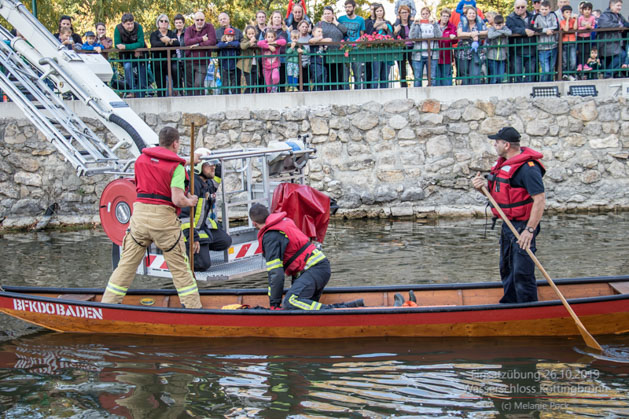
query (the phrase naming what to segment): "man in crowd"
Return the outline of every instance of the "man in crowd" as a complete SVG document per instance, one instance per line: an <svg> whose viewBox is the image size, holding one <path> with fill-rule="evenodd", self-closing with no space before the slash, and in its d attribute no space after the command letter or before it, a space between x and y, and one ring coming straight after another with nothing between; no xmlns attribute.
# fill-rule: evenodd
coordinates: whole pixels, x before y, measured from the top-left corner
<svg viewBox="0 0 629 419"><path fill-rule="evenodd" d="M128 231L123 240L123 249L120 261L110 278L102 299L102 303L121 303L134 278L137 267L146 253L146 249L153 241L162 251L181 302L187 308L201 308L200 297L196 283L191 273L178 218L179 208L196 206L198 198L185 192L185 161L177 155L180 145L179 133L176 128L166 127L159 132L159 146L143 149L135 164L135 176L137 196Z"/></svg>
<svg viewBox="0 0 629 419"><path fill-rule="evenodd" d="M207 72L211 50L207 49L193 48L185 51L186 59L186 86L188 89L193 88L202 88ZM202 47L213 46L217 44L217 40L215 30L212 24L206 23L204 12L197 12L194 16L194 24L185 29L184 38L185 46ZM203 90L188 90L188 95L203 95Z"/></svg>
<svg viewBox="0 0 629 419"><path fill-rule="evenodd" d="M542 154L527 147L520 147L520 135L517 130L511 127L505 127L496 134L488 136L495 141L494 147L499 157L487 178L488 190L520 235L518 241L507 225L503 224L500 239L500 272L504 293L500 303L524 303L538 300L536 282L534 274L535 264L525 251L529 248L534 254L536 250L535 240L540 230L540 224L545 204L545 191L542 177L546 171L540 161ZM486 183L479 173L471 180L475 189L480 190ZM491 208L495 217L499 217L498 210Z"/></svg>
<svg viewBox="0 0 629 419"><path fill-rule="evenodd" d="M200 148L195 151L195 158L200 160L194 167L194 189L193 194L199 198L194 211L194 267L195 271L206 271L211 266L210 251L225 251L232 245L232 238L224 231L216 220L213 210L215 205L217 188L221 181L221 165L217 162L203 158L210 157L210 149ZM190 225L190 207L182 208L180 217L182 230L186 241L189 241ZM185 246L188 251L189 246Z"/></svg>
<svg viewBox="0 0 629 419"><path fill-rule="evenodd" d="M602 63L604 59L604 68L612 70L620 69L623 63L623 54L622 39L625 33L620 30L629 26L629 24L621 14L622 6L622 0L611 0L608 7L598 20L597 27L601 29L616 28L620 31L613 31L597 32L597 39L600 40L598 51L601 58ZM614 73L611 71L605 73L606 78L612 77Z"/></svg>
<svg viewBox="0 0 629 419"><path fill-rule="evenodd" d="M260 204L254 204L249 211L249 215L255 227L259 229L258 238L266 263L269 285L269 292L270 306L272 310L285 309L317 310L338 307L356 307L365 305L362 300L332 305L323 305L319 301L324 288L328 282L331 275L330 263L325 256L294 223L284 212L270 214L267 208ZM293 275L293 282L282 302L285 275Z"/></svg>
<svg viewBox="0 0 629 419"><path fill-rule="evenodd" d="M142 25L134 21L134 16L130 13L126 13L122 15L121 23L116 26L114 32L114 45L119 51L119 59L124 60L123 64L125 76L125 81L127 88L133 89L132 97L144 97L147 87L147 63L145 57L145 53L140 51L134 51L137 49L146 47ZM136 82L135 72L140 83Z"/></svg>
<svg viewBox="0 0 629 419"><path fill-rule="evenodd" d="M510 73L514 74L512 82L530 82L535 80L533 74L538 72L537 67L537 51L534 43L536 38L532 38L535 34L531 26L533 14L527 11L527 0L516 0L514 4L514 11L507 18L506 25L511 30L513 35L521 35L509 38L510 48L509 52L510 62Z"/></svg>
<svg viewBox="0 0 629 419"><path fill-rule="evenodd" d="M365 21L362 17L355 14L356 3L355 0L345 0L345 7L346 15L338 17L338 22L345 25L347 32L345 36L345 41L352 42L357 40L365 31ZM354 76L354 89L361 89L364 81L364 64L360 62L354 62L347 65L345 69L346 73L345 79L348 80L350 68Z"/></svg>

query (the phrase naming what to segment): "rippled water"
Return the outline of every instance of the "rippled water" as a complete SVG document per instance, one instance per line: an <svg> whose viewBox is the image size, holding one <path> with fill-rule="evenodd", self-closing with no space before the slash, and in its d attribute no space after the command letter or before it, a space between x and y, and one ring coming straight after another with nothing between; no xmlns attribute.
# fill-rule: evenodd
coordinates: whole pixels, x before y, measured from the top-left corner
<svg viewBox="0 0 629 419"><path fill-rule="evenodd" d="M591 356L579 338L373 339L326 341L227 339L178 339L117 336L84 336L42 332L0 343L0 414L8 418L37 417L357 417L426 416L493 417L510 415L620 417L629 415L629 365ZM332 222L324 248L333 265L332 286L497 280L497 230L484 233L483 219L428 224L406 221ZM3 284L103 287L110 272L109 240L99 231L7 235L0 238L0 258L5 275ZM628 274L629 245L625 238L629 223L629 214L612 215L566 216L545 219L537 255L552 277ZM629 334L597 337L609 357L629 361ZM265 277L205 284L209 287L264 287ZM137 279L135 287L172 286L162 279Z"/></svg>

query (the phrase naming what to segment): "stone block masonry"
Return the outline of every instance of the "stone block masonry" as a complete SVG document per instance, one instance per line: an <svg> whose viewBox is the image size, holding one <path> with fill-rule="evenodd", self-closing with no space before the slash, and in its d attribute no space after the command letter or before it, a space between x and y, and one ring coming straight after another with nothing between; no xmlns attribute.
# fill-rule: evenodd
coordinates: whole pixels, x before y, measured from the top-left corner
<svg viewBox="0 0 629 419"><path fill-rule="evenodd" d="M176 111L169 105L168 112L140 114L157 132L164 126L175 126L180 130L185 145L189 140L188 121L197 120L197 144L213 149L266 146L269 141L295 138L299 134L309 134L318 157L309 164L308 178L311 186L337 199L341 209L338 214L349 217L415 216L422 217L478 215L484 213L485 199L471 188L470 181L477 171L486 172L497 159L488 136L509 124L522 132L522 144L543 152L546 167L547 209L555 211L628 209L629 204L629 106L624 98L582 98L578 97L544 98L517 97L480 100L459 99L449 102L423 98L416 100L404 98L359 104L296 106L280 109L247 109L203 112L198 114ZM50 203L57 202L61 207L59 220L68 223L98 222L98 203L101 191L112 178L104 176L79 178L28 121L18 116L0 118L0 217L3 227L25 226L34 223ZM87 122L105 136L105 129L93 120ZM225 182L228 187L233 183L228 177Z"/></svg>

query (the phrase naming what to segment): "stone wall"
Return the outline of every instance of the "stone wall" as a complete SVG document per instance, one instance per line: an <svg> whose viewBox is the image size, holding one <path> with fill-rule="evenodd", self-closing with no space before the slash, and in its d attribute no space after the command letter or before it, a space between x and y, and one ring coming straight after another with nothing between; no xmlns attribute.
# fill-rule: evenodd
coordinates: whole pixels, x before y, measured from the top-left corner
<svg viewBox="0 0 629 419"><path fill-rule="evenodd" d="M309 134L319 156L309 164L310 185L339 200L340 214L348 216L440 216L469 215L483 211L484 199L470 187L470 178L478 171L487 171L497 158L487 136L510 124L522 133L524 145L543 152L546 168L547 208L557 211L599 209L629 209L629 108L624 98L518 98L477 101L462 99L449 103L428 99L416 102L411 99L397 99L383 103L369 102L362 105L326 105L263 110L239 110L198 115L199 122L205 123L197 132L197 143L213 149L264 146L270 141L293 138L300 134ZM98 202L101 191L110 179L103 176L79 179L69 165L63 162L53 148L25 119L7 118L0 120L0 215L4 227L32 224L53 201L61 205L59 221L68 222L98 222ZM179 127L184 144L189 140L181 111L142 115L148 124L158 130L167 125ZM104 129L92 121L98 132Z"/></svg>

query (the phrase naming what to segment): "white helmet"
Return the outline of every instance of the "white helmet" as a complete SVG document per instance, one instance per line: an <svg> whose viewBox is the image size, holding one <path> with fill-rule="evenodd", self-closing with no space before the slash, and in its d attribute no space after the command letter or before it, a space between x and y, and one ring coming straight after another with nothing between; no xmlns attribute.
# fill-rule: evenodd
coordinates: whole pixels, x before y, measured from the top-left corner
<svg viewBox="0 0 629 419"><path fill-rule="evenodd" d="M211 151L209 149L202 147L195 149L195 161L198 157L200 159L204 157L208 157L211 155ZM200 174L202 172L202 168L205 163L210 163L206 160L200 160L195 166L194 171L196 174Z"/></svg>

